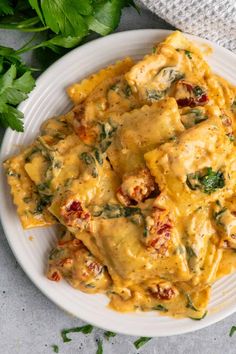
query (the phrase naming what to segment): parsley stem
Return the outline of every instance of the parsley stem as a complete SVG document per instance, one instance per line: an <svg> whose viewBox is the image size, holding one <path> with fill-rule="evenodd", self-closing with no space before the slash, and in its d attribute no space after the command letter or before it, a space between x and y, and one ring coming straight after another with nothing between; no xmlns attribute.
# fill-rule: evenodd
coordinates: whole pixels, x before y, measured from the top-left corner
<svg viewBox="0 0 236 354"><path fill-rule="evenodd" d="M35 33L30 39L30 40L25 43L22 47L17 50L17 52L18 52L24 49L25 47L26 49L28 45L33 42L36 37L37 37L38 33Z"/></svg>
<svg viewBox="0 0 236 354"><path fill-rule="evenodd" d="M48 26L38 27L32 27L40 22L40 19L36 16L37 17L30 18L30 19L19 22L13 23L0 23L0 28L2 29L19 30L23 32L40 32L49 29L49 27Z"/></svg>

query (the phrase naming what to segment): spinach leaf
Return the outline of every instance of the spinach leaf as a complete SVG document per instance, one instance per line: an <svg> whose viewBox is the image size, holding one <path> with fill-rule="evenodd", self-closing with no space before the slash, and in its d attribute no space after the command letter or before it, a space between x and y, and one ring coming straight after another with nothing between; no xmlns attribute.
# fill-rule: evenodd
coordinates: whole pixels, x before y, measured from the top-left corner
<svg viewBox="0 0 236 354"><path fill-rule="evenodd" d="M94 157L89 153L87 152L83 152L82 154L81 152L80 158L85 164L90 165L95 163Z"/></svg>
<svg viewBox="0 0 236 354"><path fill-rule="evenodd" d="M112 218L129 217L136 214L142 215L141 210L140 208L130 207L123 207L122 205L118 204L107 204L101 207L96 207L93 213L93 217Z"/></svg>
<svg viewBox="0 0 236 354"><path fill-rule="evenodd" d="M150 89L151 90L146 90L147 99L151 101L157 101L161 99L165 96L165 90L161 91L160 90Z"/></svg>
<svg viewBox="0 0 236 354"><path fill-rule="evenodd" d="M153 310L156 310L164 312L168 312L168 309L164 306L160 304L158 306L157 304L154 308L153 306Z"/></svg>
<svg viewBox="0 0 236 354"><path fill-rule="evenodd" d="M222 189L225 185L225 181L223 173L219 170L217 171L213 171L211 167L207 167L200 172L200 171L194 172L196 173L191 173L187 175L186 183L188 187L192 190L196 190L198 189L207 194L210 194L214 192L218 189Z"/></svg>
<svg viewBox="0 0 236 354"><path fill-rule="evenodd" d="M187 301L186 308L189 308L193 310L194 311L198 311L198 310L194 305L190 296L188 293L185 293L185 296Z"/></svg>
<svg viewBox="0 0 236 354"><path fill-rule="evenodd" d="M189 317L190 319L198 321L204 319L206 316L208 312L209 311L205 311L203 315L202 316L202 317L197 318L193 317Z"/></svg>

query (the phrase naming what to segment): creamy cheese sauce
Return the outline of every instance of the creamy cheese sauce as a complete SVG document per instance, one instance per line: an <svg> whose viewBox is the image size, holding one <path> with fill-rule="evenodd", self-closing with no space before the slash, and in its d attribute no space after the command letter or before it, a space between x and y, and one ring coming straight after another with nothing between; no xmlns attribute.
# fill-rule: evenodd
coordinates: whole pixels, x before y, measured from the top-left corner
<svg viewBox="0 0 236 354"><path fill-rule="evenodd" d="M69 87L67 91L75 106L67 115L52 118L43 124L40 135L31 145L18 155L8 159L4 164L13 199L23 227L28 228L51 225L57 223L61 225L62 231L57 244L49 256L47 277L55 282L64 278L75 288L88 293L104 292L110 299L110 307L118 311L157 311L163 315L199 319L205 317L212 283L236 269L236 200L235 196L236 166L235 128L236 120L236 88L223 79L213 73L203 57L203 51L177 31L152 48L154 52L135 64L129 57Z"/></svg>

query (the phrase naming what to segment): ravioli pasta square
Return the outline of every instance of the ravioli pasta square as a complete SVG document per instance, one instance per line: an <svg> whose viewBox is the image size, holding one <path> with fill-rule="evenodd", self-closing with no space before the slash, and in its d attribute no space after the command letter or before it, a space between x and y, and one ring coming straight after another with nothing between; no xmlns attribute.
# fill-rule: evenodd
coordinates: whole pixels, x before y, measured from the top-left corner
<svg viewBox="0 0 236 354"><path fill-rule="evenodd" d="M206 61L201 47L193 43L177 30L160 43L154 44L153 51L136 63L130 58L126 58L70 86L67 92L75 106L65 115L51 118L43 124L39 135L32 144L17 156L9 158L4 164L14 203L23 227L28 228L59 224L58 241L49 254L47 276L50 280L58 282L63 278L74 288L90 294L99 293L107 294L110 300L109 306L115 311L158 311L167 316L184 317L200 320L206 316L212 283L218 279L236 270L236 151L235 138L236 116L236 88L224 79L213 73Z"/></svg>

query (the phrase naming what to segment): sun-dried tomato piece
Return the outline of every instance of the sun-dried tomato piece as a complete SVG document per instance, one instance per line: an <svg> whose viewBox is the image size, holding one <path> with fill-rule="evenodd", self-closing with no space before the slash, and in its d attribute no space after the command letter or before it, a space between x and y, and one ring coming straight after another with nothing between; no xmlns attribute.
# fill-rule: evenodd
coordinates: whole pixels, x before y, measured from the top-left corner
<svg viewBox="0 0 236 354"><path fill-rule="evenodd" d="M148 290L153 298L160 300L170 300L176 296L177 294L177 290L173 287L170 286L170 284L160 283Z"/></svg>
<svg viewBox="0 0 236 354"><path fill-rule="evenodd" d="M191 83L184 80L180 80L176 85L176 90L175 97L179 107L187 107L185 106L193 107L201 105L205 105L209 100L208 96L204 88L200 87L199 85L195 85Z"/></svg>
<svg viewBox="0 0 236 354"><path fill-rule="evenodd" d="M169 240L171 239L171 234L173 226L168 213L165 209L155 208L152 214L146 218L146 231L147 233L146 238L146 242L149 247L153 248L161 255L165 255L168 249Z"/></svg>
<svg viewBox="0 0 236 354"><path fill-rule="evenodd" d="M84 229L87 227L91 217L90 213L83 208L81 202L77 200L72 200L67 203L61 207L60 213L63 218L66 225L69 226Z"/></svg>
<svg viewBox="0 0 236 354"><path fill-rule="evenodd" d="M86 263L87 268L95 275L93 276L96 276L102 272L103 268L103 266L99 263L94 261L88 260Z"/></svg>
<svg viewBox="0 0 236 354"><path fill-rule="evenodd" d="M62 278L61 273L60 275L59 271L55 270L52 274L48 274L48 279L53 280L51 281L55 281L57 282L61 280Z"/></svg>
<svg viewBox="0 0 236 354"><path fill-rule="evenodd" d="M117 198L120 202L122 204L126 206L133 205L144 201L152 195L156 190L156 196L158 192L158 189L154 179L151 175L148 169L143 169L139 171L134 175L124 176L123 181L121 185L117 191Z"/></svg>

